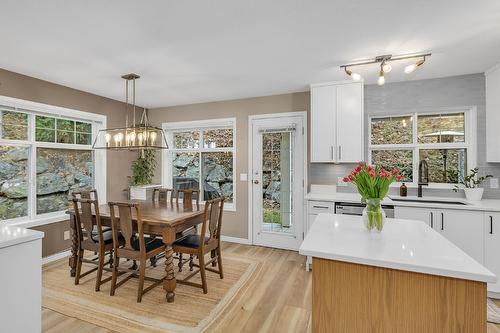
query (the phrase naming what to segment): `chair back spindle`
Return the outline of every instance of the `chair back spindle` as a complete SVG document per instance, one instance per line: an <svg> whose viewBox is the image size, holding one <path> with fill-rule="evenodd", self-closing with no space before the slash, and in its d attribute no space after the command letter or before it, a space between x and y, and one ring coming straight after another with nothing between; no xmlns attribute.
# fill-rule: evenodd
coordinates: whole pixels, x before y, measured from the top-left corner
<svg viewBox="0 0 500 333"><path fill-rule="evenodd" d="M203 247L205 237L208 230L209 236L209 242L214 240L220 241L220 233L221 229L224 199L225 198L222 197L211 200L205 202L205 213L201 232L200 239L200 243Z"/></svg>
<svg viewBox="0 0 500 333"><path fill-rule="evenodd" d="M92 237L92 232L95 230L101 230L101 222L99 210L99 204L97 198L97 194L96 190L92 190L88 191L72 192L73 200L73 206L75 213L77 237L82 242L86 236L88 240L95 242L104 242L102 232L97 232L98 239L97 240ZM92 211L93 209L95 212L95 219L92 212ZM94 199L91 199L93 195Z"/></svg>

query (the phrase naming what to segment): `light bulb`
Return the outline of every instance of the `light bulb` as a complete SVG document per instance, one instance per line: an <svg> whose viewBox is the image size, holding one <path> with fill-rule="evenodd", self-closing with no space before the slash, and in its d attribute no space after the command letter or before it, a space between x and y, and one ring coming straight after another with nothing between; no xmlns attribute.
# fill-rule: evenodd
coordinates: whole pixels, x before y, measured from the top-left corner
<svg viewBox="0 0 500 333"><path fill-rule="evenodd" d="M417 67L417 65L415 64L411 64L409 65L404 68L404 72L407 74L409 74L413 72Z"/></svg>
<svg viewBox="0 0 500 333"><path fill-rule="evenodd" d="M130 135L130 140L132 145L136 144L135 143L136 135L135 131L133 132L131 132Z"/></svg>
<svg viewBox="0 0 500 333"><path fill-rule="evenodd" d="M378 79L377 84L380 86L384 85L385 83L384 71L381 68Z"/></svg>
<svg viewBox="0 0 500 333"><path fill-rule="evenodd" d="M119 146L120 137L119 134L115 134L113 137L115 142L115 145L118 146Z"/></svg>
<svg viewBox="0 0 500 333"><path fill-rule="evenodd" d="M109 143L111 139L111 134L107 133L106 133L104 137L107 145L108 143L109 145Z"/></svg>
<svg viewBox="0 0 500 333"><path fill-rule="evenodd" d="M352 72L351 77L354 81L360 81L361 79L361 75L357 73L353 73Z"/></svg>
<svg viewBox="0 0 500 333"><path fill-rule="evenodd" d="M126 145L129 146L130 144L130 133L127 133L126 136Z"/></svg>
<svg viewBox="0 0 500 333"><path fill-rule="evenodd" d="M137 136L139 144L139 146L142 146L143 136L142 132L141 134L140 132Z"/></svg>
<svg viewBox="0 0 500 333"><path fill-rule="evenodd" d="M154 145L157 135L157 133L156 132L152 132L151 131L150 136L151 145Z"/></svg>
<svg viewBox="0 0 500 333"><path fill-rule="evenodd" d="M382 71L383 69L384 73L388 73L392 70L392 66L389 64L384 63L383 67L382 65Z"/></svg>

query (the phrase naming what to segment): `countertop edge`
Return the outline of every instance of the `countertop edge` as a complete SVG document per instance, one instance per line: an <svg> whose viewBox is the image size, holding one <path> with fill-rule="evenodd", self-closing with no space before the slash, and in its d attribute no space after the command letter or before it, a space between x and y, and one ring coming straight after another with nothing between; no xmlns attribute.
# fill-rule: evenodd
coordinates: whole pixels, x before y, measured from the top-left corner
<svg viewBox="0 0 500 333"><path fill-rule="evenodd" d="M28 231L27 235L22 235L18 237L10 239L4 240L0 240L0 249L9 247L36 240L45 238L44 237L44 232L40 231L32 230L28 229L20 228L22 230L23 229Z"/></svg>

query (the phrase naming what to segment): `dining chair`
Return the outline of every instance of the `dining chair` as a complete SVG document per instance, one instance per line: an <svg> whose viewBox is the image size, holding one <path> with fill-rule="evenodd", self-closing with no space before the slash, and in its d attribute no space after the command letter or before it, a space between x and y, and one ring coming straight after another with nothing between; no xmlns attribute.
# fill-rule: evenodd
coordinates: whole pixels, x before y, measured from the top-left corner
<svg viewBox="0 0 500 333"><path fill-rule="evenodd" d="M110 295L113 296L117 288L132 278L139 278L139 282L137 298L137 302L141 302L143 295L162 283L164 279L157 279L145 276L147 259L150 259L165 251L165 246L160 238L149 237L145 236L140 206L138 203L125 203L109 202L112 230L114 250L114 261ZM123 258L139 261L139 275L137 275L137 269L129 268L120 268L120 259ZM117 279L119 275L125 274L128 272L132 273L117 283ZM152 281L154 283L144 290L144 280ZM115 214L118 209L118 216Z"/></svg>
<svg viewBox="0 0 500 333"><path fill-rule="evenodd" d="M196 209L199 210L200 208L200 191L199 189L195 189L189 188L191 189L178 189L177 188L175 197L177 206L179 202L179 199L181 199L181 195L182 193L183 206L185 210L193 209L193 197L194 197L196 204Z"/></svg>
<svg viewBox="0 0 500 333"><path fill-rule="evenodd" d="M198 269L187 276L182 280L177 280L178 283L184 284L196 287L202 288L205 295L208 291L206 277L206 270L219 274L221 279L223 279L223 271L221 253L221 247L220 238L223 212L224 198L222 197L211 200L205 202L204 216L200 234L191 234L173 243L173 248L174 252L182 253L190 255L190 268L197 267ZM200 271L202 283L198 284L190 281L189 280L198 273ZM205 263L205 255L211 253L211 259ZM199 264L195 264L192 259L192 256L197 256ZM218 270L208 267L211 263L214 266L218 266Z"/></svg>
<svg viewBox="0 0 500 333"><path fill-rule="evenodd" d="M153 202L157 201L162 202L170 202L172 205L175 197L175 191L174 189L166 188L154 188L153 191L152 196L152 200Z"/></svg>
<svg viewBox="0 0 500 333"><path fill-rule="evenodd" d="M77 259L75 281L75 285L79 284L81 278L97 270L97 276L95 286L95 291L99 291L101 285L111 280L111 278L102 279L103 270L111 271L105 268L106 264L112 267L113 263L113 242L111 229L102 225L100 216L98 199L96 190L90 190L88 191L80 191L72 193L73 208L75 212L75 219L77 238ZM82 263L90 263L98 266L84 273L81 273ZM85 250L94 252L98 256L92 259L84 258ZM105 256L109 254L109 260L105 263ZM95 218L93 218L92 210L95 212Z"/></svg>

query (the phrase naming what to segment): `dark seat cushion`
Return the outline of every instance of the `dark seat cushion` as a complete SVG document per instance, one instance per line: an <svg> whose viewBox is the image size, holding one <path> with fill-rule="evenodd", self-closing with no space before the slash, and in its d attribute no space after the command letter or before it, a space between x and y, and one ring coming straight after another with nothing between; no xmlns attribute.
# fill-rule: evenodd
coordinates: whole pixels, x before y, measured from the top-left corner
<svg viewBox="0 0 500 333"><path fill-rule="evenodd" d="M148 252L158 248L164 246L162 239L151 237L144 237L146 248L146 252ZM131 243L132 247L139 252L140 248L139 238L134 238Z"/></svg>
<svg viewBox="0 0 500 333"><path fill-rule="evenodd" d="M196 234L191 234L175 242L174 241L174 245L180 246L193 248L197 248L199 247L200 235ZM208 244L209 237L205 237L205 244Z"/></svg>

